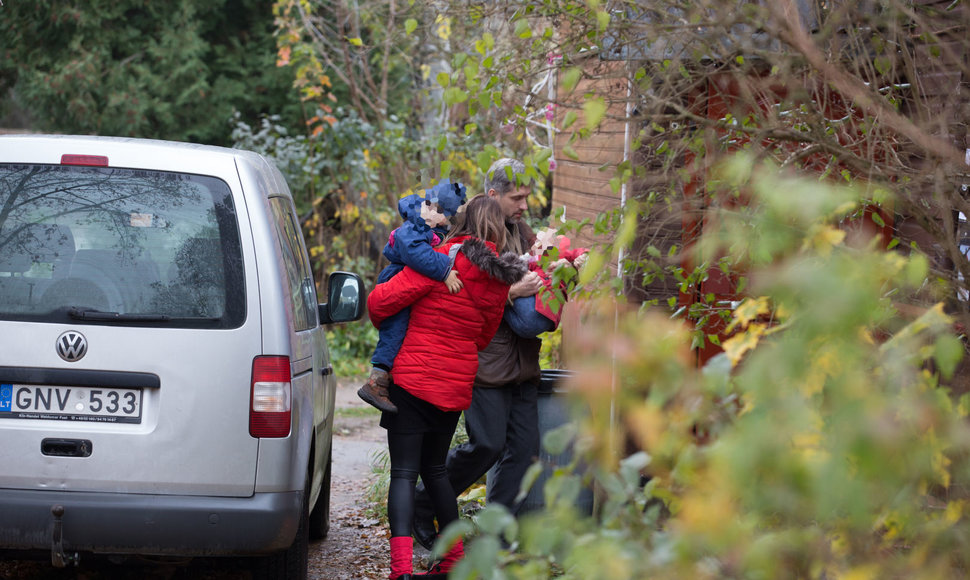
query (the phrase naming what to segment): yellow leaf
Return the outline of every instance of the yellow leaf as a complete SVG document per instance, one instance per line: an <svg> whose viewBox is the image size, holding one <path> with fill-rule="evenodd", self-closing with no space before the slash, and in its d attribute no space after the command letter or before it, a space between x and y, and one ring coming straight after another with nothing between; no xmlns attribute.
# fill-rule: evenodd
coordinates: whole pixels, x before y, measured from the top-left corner
<svg viewBox="0 0 970 580"><path fill-rule="evenodd" d="M435 29L437 36L443 40L449 40L451 33L451 20L449 17L445 17L439 14L436 18L435 25L436 23L436 29Z"/></svg>
<svg viewBox="0 0 970 580"><path fill-rule="evenodd" d="M810 229L809 234L803 245L803 249L812 248L822 256L826 256L830 255L833 248L843 242L846 236L846 232L828 225L815 225Z"/></svg>
<svg viewBox="0 0 970 580"><path fill-rule="evenodd" d="M723 342L722 346L732 365L737 365L741 360L746 352L756 347L761 337L764 333L765 325L752 325L744 332L735 335Z"/></svg>
<svg viewBox="0 0 970 580"><path fill-rule="evenodd" d="M750 322L761 316L766 315L771 313L771 306L768 297L746 298L734 311L734 319L726 330L730 331L736 326L746 328Z"/></svg>
<svg viewBox="0 0 970 580"><path fill-rule="evenodd" d="M965 502L959 500L949 501L944 513L944 520L951 525L957 523L962 519L964 511Z"/></svg>

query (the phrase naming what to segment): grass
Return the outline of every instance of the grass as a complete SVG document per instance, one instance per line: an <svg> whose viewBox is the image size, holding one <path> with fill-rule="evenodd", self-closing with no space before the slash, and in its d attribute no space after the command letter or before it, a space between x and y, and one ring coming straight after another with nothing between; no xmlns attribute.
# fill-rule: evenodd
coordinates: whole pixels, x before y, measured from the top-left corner
<svg viewBox="0 0 970 580"><path fill-rule="evenodd" d="M336 417L356 418L360 418L374 416L380 416L381 411L371 406L363 406L361 407L353 407L337 408L334 412Z"/></svg>

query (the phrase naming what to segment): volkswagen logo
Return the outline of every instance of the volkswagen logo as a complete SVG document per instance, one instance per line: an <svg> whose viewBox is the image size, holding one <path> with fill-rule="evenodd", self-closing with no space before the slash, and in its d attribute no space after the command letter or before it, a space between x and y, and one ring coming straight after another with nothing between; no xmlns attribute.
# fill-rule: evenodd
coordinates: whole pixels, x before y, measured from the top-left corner
<svg viewBox="0 0 970 580"><path fill-rule="evenodd" d="M84 336L80 332L74 331L68 331L63 333L57 338L56 345L57 354L64 360L68 362L76 362L85 356L87 349L87 342Z"/></svg>

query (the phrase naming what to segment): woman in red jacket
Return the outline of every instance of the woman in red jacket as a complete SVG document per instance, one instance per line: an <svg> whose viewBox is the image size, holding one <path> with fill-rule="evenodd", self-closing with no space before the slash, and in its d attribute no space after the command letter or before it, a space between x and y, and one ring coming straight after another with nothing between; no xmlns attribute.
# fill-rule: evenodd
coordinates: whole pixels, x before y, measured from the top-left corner
<svg viewBox="0 0 970 580"><path fill-rule="evenodd" d="M419 474L430 494L441 529L458 518L457 503L445 469L446 456L461 412L470 405L473 381L478 367L478 351L489 344L501 321L510 285L520 279L528 269L512 252L502 253L506 232L503 213L497 201L483 194L469 200L450 233L436 250L454 256L454 267L464 287L457 294L451 294L443 283L426 277L409 268L374 288L367 300L369 315L374 325L405 307L411 306L409 327L391 373L390 399L399 410L396 414L382 413L381 424L387 430L391 466L388 499L388 515L391 532L391 579L409 580L413 574L413 547L410 527L413 517L415 485ZM463 548L460 540L430 574L420 574L415 577L444 577L453 564L463 556Z"/></svg>

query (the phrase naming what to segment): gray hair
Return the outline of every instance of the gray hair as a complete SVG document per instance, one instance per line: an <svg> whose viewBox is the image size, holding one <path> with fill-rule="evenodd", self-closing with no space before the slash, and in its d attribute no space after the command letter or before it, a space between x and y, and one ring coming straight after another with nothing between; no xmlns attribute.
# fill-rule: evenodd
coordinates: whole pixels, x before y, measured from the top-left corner
<svg viewBox="0 0 970 580"><path fill-rule="evenodd" d="M501 158L493 163L487 171L484 182L484 192L494 189L500 196L504 196L520 185L528 183L525 173L525 166L523 162L513 158Z"/></svg>

